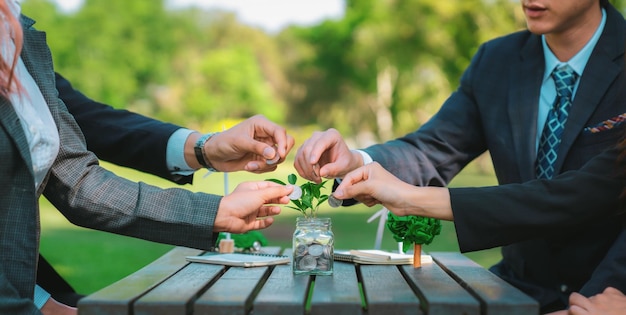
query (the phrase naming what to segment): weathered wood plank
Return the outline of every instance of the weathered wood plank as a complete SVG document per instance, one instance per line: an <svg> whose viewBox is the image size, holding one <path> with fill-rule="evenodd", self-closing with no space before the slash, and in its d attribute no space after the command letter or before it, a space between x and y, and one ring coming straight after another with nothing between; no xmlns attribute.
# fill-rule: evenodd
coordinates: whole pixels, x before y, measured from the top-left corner
<svg viewBox="0 0 626 315"><path fill-rule="evenodd" d="M311 304L311 315L327 315L329 314L340 315L363 314L363 309L361 302L361 297L355 265L351 263L334 261L334 271L332 276L316 276Z"/></svg>
<svg viewBox="0 0 626 315"><path fill-rule="evenodd" d="M476 297L481 300L482 314L491 315L516 315L539 314L539 305L536 301L465 256L457 252L430 252L435 262L450 274L463 286Z"/></svg>
<svg viewBox="0 0 626 315"><path fill-rule="evenodd" d="M480 304L478 300L473 297L452 278L435 263L423 263L420 268L415 268L411 265L404 265L400 268L405 274L408 282L417 291L421 297L422 307L427 315L452 315L456 314L471 315L480 315Z"/></svg>
<svg viewBox="0 0 626 315"><path fill-rule="evenodd" d="M420 304L420 301L402 275L396 265L360 265L361 279L366 300L368 315L387 314L423 314Z"/></svg>
<svg viewBox="0 0 626 315"><path fill-rule="evenodd" d="M305 314L306 301L312 277L304 275L294 275L291 264L288 265L278 265L274 267L268 279L259 293L253 303L253 315L260 315L291 314ZM292 251L289 247L281 254L291 256Z"/></svg>
<svg viewBox="0 0 626 315"><path fill-rule="evenodd" d="M297 314L304 314L305 310L305 304L310 284L310 276L304 275L293 275L293 273L291 265L276 265L274 269L253 303L253 311L254 315Z"/></svg>
<svg viewBox="0 0 626 315"><path fill-rule="evenodd" d="M205 287L220 276L226 268L225 266L196 263L190 263L178 272L160 284L155 288L137 300L133 305L134 315L161 315L184 314L191 314L193 309L193 303Z"/></svg>
<svg viewBox="0 0 626 315"><path fill-rule="evenodd" d="M232 267L204 293L199 297L194 306L194 315L203 314L249 314L252 307L252 301L269 275L270 267L258 267L252 268ZM280 254L281 248L276 246L262 248L261 254Z"/></svg>
<svg viewBox="0 0 626 315"><path fill-rule="evenodd" d="M255 267L251 268L237 267L231 267L224 275L203 294L199 297L194 306L194 315L200 315L209 314L213 315L230 314L248 314L252 307L252 302L254 297L259 290L262 284L269 275L269 271L270 267Z"/></svg>
<svg viewBox="0 0 626 315"><path fill-rule="evenodd" d="M182 247L175 247L167 253L151 263L134 273L80 300L78 304L78 310L80 315L123 315L130 314L130 307L133 301L140 297L176 272L188 263L185 258L186 256L199 255L204 251Z"/></svg>

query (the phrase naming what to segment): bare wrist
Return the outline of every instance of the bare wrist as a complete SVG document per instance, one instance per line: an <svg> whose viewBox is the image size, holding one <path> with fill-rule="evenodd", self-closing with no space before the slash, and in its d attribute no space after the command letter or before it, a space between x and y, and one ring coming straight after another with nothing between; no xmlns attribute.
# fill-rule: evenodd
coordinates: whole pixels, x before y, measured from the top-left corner
<svg viewBox="0 0 626 315"><path fill-rule="evenodd" d="M185 161L192 169L197 170L203 167L198 161L196 157L194 148L195 144L202 134L198 132L192 132L187 138L184 145L184 157Z"/></svg>
<svg viewBox="0 0 626 315"><path fill-rule="evenodd" d="M406 198L415 198L412 204L416 206L417 212L413 215L423 216L450 221L453 221L453 216L450 199L449 190L443 187L412 187L418 191L415 191Z"/></svg>
<svg viewBox="0 0 626 315"><path fill-rule="evenodd" d="M42 314L46 315L49 314L75 314L77 313L77 309L64 304L58 302L52 298L50 298L44 305L41 310Z"/></svg>

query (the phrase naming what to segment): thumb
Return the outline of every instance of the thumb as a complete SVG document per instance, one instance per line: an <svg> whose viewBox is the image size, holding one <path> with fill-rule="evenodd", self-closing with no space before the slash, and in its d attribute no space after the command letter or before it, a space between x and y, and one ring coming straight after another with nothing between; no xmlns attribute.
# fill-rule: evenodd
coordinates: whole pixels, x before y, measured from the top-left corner
<svg viewBox="0 0 626 315"><path fill-rule="evenodd" d="M320 177L327 178L336 178L346 174L342 174L341 172L344 168L337 162L332 162L324 165L320 167L319 174Z"/></svg>

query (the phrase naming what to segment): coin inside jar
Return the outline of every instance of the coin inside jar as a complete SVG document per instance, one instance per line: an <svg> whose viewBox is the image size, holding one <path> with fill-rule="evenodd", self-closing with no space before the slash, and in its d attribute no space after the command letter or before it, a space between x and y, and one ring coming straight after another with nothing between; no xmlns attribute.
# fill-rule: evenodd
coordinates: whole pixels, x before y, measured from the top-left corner
<svg viewBox="0 0 626 315"><path fill-rule="evenodd" d="M319 256L323 253L324 249L322 245L316 244L309 246L308 251L311 256Z"/></svg>
<svg viewBox="0 0 626 315"><path fill-rule="evenodd" d="M307 246L303 244L298 244L296 248L296 256L302 256L306 254L307 254Z"/></svg>
<svg viewBox="0 0 626 315"><path fill-rule="evenodd" d="M291 185L288 185L293 187L293 191L288 195L289 199L293 200L297 200L301 198L302 194L302 190L300 186L289 184Z"/></svg>
<svg viewBox="0 0 626 315"><path fill-rule="evenodd" d="M340 206L342 206L343 202L344 201L335 197L331 194L328 198L328 203L331 207L336 208Z"/></svg>
<svg viewBox="0 0 626 315"><path fill-rule="evenodd" d="M328 260L320 257L320 258L317 259L317 269L323 271L325 271L329 269L329 267Z"/></svg>
<svg viewBox="0 0 626 315"><path fill-rule="evenodd" d="M317 265L317 261L316 258L310 255L307 255L302 257L298 263L298 268L301 270L311 270L315 269Z"/></svg>

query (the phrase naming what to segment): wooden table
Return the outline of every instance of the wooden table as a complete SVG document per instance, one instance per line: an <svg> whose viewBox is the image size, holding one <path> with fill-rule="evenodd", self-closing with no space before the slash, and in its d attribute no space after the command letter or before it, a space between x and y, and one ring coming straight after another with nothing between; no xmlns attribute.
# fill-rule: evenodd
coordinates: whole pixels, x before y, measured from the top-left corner
<svg viewBox="0 0 626 315"><path fill-rule="evenodd" d="M186 262L185 256L200 255L201 251L180 247L176 247L152 263L123 279L79 301L79 315L103 315L246 314L262 315L289 314L431 314L493 314L520 315L539 314L539 307L537 302L505 282L460 253L444 252L431 252L434 262L416 269L409 265L357 265L350 263L335 261L333 276L293 276L290 264L267 267L244 268Z"/></svg>

